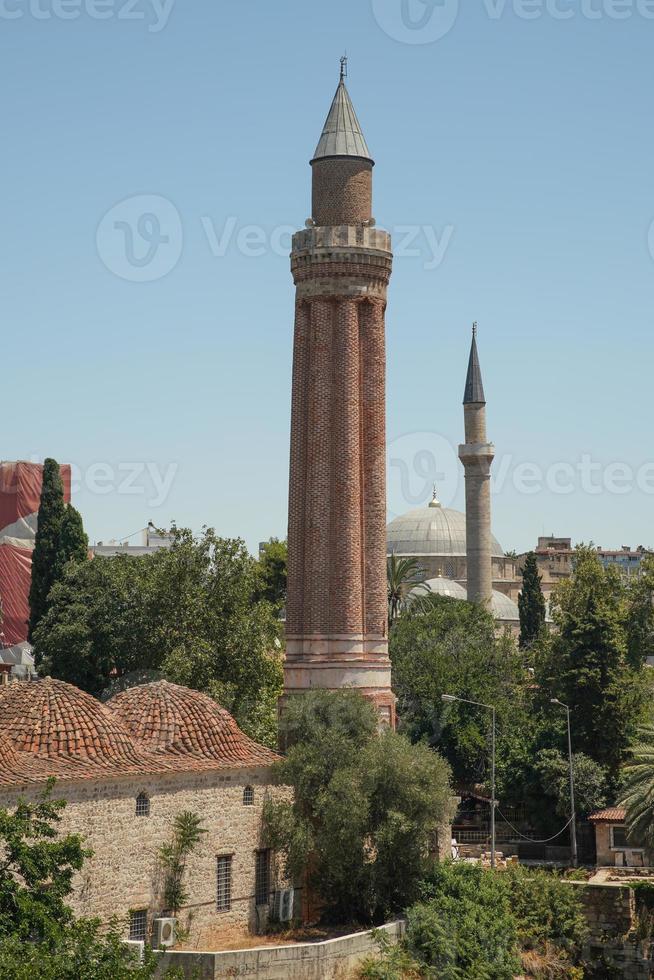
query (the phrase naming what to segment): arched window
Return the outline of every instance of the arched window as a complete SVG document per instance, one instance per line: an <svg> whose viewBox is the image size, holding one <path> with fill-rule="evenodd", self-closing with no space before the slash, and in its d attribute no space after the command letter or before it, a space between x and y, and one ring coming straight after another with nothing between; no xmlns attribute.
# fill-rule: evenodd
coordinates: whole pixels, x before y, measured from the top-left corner
<svg viewBox="0 0 654 980"><path fill-rule="evenodd" d="M252 786L245 786L243 793L243 805L248 806L254 805L254 790Z"/></svg>
<svg viewBox="0 0 654 980"><path fill-rule="evenodd" d="M147 794L142 792L137 795L136 802L135 813L137 817L150 816L150 800Z"/></svg>

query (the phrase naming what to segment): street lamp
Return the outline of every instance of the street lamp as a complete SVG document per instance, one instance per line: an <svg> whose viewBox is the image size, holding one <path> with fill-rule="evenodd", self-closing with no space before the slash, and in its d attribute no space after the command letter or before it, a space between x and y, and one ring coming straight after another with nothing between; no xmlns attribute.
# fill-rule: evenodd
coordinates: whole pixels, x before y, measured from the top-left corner
<svg viewBox="0 0 654 980"><path fill-rule="evenodd" d="M496 746L496 710L494 706L450 695L445 694L441 696L441 700L445 702L461 702L485 708L492 712L492 734L491 757L491 792L492 796L491 805L491 868L495 869L496 863L496 842L495 819L496 802L495 795L495 768Z"/></svg>
<svg viewBox="0 0 654 980"><path fill-rule="evenodd" d="M577 851L576 826L576 819L574 789L573 757L572 752L571 732L570 707L563 703L558 698L551 698L550 703L563 707L566 711L567 717L568 746L569 766L570 795L571 805L571 854L573 867L577 867L578 862Z"/></svg>

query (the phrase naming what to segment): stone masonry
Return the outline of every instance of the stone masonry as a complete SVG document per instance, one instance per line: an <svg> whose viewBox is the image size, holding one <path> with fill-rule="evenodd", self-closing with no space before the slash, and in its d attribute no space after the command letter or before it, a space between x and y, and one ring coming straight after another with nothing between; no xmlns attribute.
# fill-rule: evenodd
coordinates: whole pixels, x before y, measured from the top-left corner
<svg viewBox="0 0 654 980"><path fill-rule="evenodd" d="M313 216L306 229L293 236L291 267L296 290L291 426L288 542L289 547L285 697L313 688L355 687L375 701L382 719L394 725L394 697L391 690L387 640L385 450L385 307L392 262L390 235L373 227L371 161L342 78L313 162Z"/></svg>

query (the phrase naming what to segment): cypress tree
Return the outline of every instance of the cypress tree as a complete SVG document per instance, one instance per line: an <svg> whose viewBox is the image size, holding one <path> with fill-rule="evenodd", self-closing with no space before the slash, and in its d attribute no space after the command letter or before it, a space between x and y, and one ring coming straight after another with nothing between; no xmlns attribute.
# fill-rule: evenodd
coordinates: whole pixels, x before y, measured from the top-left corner
<svg viewBox="0 0 654 980"><path fill-rule="evenodd" d="M32 573L29 597L30 613L28 638L32 641L34 631L47 609L47 599L55 577L55 571L61 528L65 513L64 493L59 464L53 458L48 458L44 461L42 486L38 516L38 524L32 560Z"/></svg>
<svg viewBox="0 0 654 980"><path fill-rule="evenodd" d="M70 503L66 508L60 529L59 542L55 563L54 582L61 578L65 565L70 561L80 562L88 559L88 537L84 530L81 514Z"/></svg>
<svg viewBox="0 0 654 980"><path fill-rule="evenodd" d="M529 648L542 632L545 626L546 606L541 587L541 577L538 572L537 558L535 552L530 552L526 558L523 573L523 588L518 597L518 602L520 622L520 633L519 644L522 649Z"/></svg>

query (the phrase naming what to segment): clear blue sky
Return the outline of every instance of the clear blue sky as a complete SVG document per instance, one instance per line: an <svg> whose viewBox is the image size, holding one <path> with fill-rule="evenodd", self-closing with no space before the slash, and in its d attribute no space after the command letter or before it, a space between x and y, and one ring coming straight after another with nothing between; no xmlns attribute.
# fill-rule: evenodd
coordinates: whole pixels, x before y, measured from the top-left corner
<svg viewBox="0 0 654 980"><path fill-rule="evenodd" d="M654 275L647 234L654 215L654 133L652 121L654 10L622 0L518 4L517 0L435 4L404 0L176 1L169 10L145 0L1 0L0 77L2 88L2 310L3 416L2 459L54 457L77 465L82 475L77 500L92 539L126 535L147 523L215 526L221 534L244 537L252 549L261 538L285 534L293 299L284 226L301 227L310 210L310 159L336 86L340 53L349 52L349 89L375 160L375 215L402 247L391 282L387 320L388 370L389 505L393 514L424 498L436 468L446 504L463 507L454 452L462 431L461 404L471 321L477 318L491 436L498 453L493 529L505 548L527 549L544 530L610 546L654 544L650 523L654 468L636 473L654 457L651 429ZM533 493L524 493L524 463L537 464L544 472ZM585 455L597 469L588 478L551 465L577 466ZM173 481L167 493L158 491L144 465ZM616 462L633 467L633 480L611 469ZM445 247L440 262L433 260L433 238ZM567 486L569 493L552 493L547 480Z"/></svg>

